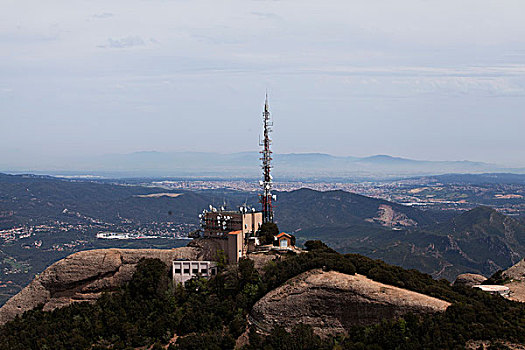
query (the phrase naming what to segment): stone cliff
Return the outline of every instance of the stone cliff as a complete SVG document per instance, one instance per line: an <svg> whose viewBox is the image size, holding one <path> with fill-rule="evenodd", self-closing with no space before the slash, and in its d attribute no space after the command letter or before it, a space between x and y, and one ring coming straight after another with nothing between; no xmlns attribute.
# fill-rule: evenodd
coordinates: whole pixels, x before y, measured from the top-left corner
<svg viewBox="0 0 525 350"><path fill-rule="evenodd" d="M353 325L365 325L379 322L383 319L390 319L401 316L409 312L416 313L432 313L445 311L450 304L445 301L407 290L373 281L362 275L349 275L333 271L325 272L316 268L293 278L280 287L270 292L255 304L252 310L251 319L260 330L266 331L270 330L275 326L283 326L288 330L298 323L311 325L317 334L324 335L343 333Z"/></svg>
<svg viewBox="0 0 525 350"><path fill-rule="evenodd" d="M170 266L173 260L183 258L202 261L205 255L201 249L194 247L183 247L169 250L155 249L107 249L83 251L71 255L53 264L40 274L26 287L6 303L0 310L0 325L25 312L42 304L45 311L68 305L74 302L93 301L100 297L103 292L115 290L130 280L135 270L136 265L141 258L157 258Z"/></svg>
<svg viewBox="0 0 525 350"><path fill-rule="evenodd" d="M503 277L510 280L504 284L509 288L511 293L509 299L521 302L525 302L525 259L523 259L505 271L503 273Z"/></svg>
<svg viewBox="0 0 525 350"><path fill-rule="evenodd" d="M482 275L469 273L465 273L457 276L455 282L454 280L454 285L462 285L468 287L472 287L472 286L481 284L488 279Z"/></svg>

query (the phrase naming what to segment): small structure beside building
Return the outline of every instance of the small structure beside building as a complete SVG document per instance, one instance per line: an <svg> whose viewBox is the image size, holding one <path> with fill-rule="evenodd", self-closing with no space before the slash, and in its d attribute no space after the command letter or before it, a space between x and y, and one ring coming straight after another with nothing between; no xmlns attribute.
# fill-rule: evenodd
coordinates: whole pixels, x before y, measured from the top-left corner
<svg viewBox="0 0 525 350"><path fill-rule="evenodd" d="M474 285L473 288L477 288L485 292L487 292L493 294L498 294L502 296L507 297L510 295L510 288L506 286L500 285Z"/></svg>
<svg viewBox="0 0 525 350"><path fill-rule="evenodd" d="M173 269L172 275L174 284L182 283L183 284L189 280L193 278L199 277L208 278L217 274L217 263L210 261L199 261L179 260L175 260L172 267Z"/></svg>
<svg viewBox="0 0 525 350"><path fill-rule="evenodd" d="M273 245L279 248L280 249L293 249L293 248L295 244L295 240L293 236L284 232L281 233L274 237L274 241Z"/></svg>

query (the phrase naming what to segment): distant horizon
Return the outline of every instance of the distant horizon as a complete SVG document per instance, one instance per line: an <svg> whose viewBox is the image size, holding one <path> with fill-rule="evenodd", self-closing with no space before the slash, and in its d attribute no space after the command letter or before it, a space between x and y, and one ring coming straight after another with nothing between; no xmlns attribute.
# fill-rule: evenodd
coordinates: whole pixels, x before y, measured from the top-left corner
<svg viewBox="0 0 525 350"><path fill-rule="evenodd" d="M163 178L252 179L261 177L259 155L257 151L248 151L229 153L185 151L168 152L151 151L139 151L135 152L87 157L65 157L49 158L29 161L19 159L17 163L12 165L0 163L0 172L15 174L34 174L56 176L116 178ZM420 160L381 154L362 157L350 156L335 156L327 153L311 152L309 153L274 153L273 173L276 178L305 180L318 179L336 179L361 181L452 174L473 174L504 173L521 174L525 173L525 167L507 167L498 164L463 160Z"/></svg>
<svg viewBox="0 0 525 350"><path fill-rule="evenodd" d="M273 152L273 154L284 155L326 155L339 158L360 158L383 157L395 158L409 160L439 162L476 162L489 164L502 165L497 163L491 162L470 160L468 159L423 159L411 158L407 156L397 155L390 155L386 153L368 154L363 155L341 154L336 154L324 152L309 151L311 152ZM229 155L236 154L259 153L259 150L250 150L231 152L198 151L185 151L181 150L169 151L145 150L136 151L121 153L105 153L100 156L117 155L127 155L145 153L189 153L214 154ZM525 166L524 162L523 166Z"/></svg>
<svg viewBox="0 0 525 350"><path fill-rule="evenodd" d="M185 153L190 154L210 154L229 155L238 154L259 153L260 149L227 151L185 149L169 150L146 149L140 150L133 150L118 152L81 152L74 154L48 154L36 151L34 152L28 152L18 149L9 153L5 152L0 155L0 167L12 163L22 161L25 157L29 163L33 159L59 159L90 158L114 156L123 156L137 154L145 154L149 153L154 154L181 154ZM372 153L357 152L353 153L349 152L345 153L334 153L326 151L318 151L314 150L308 151L290 151L280 152L272 149L274 154L283 155L326 155L339 158L366 158L382 156L407 160L435 162L468 162L481 163L510 168L525 168L525 157L522 161L508 162L484 159L455 157L441 158L436 156L422 157L412 157L407 154L390 154L386 152Z"/></svg>
<svg viewBox="0 0 525 350"><path fill-rule="evenodd" d="M291 152L275 152L274 150L273 155L315 155L328 156L336 158L349 158L362 159L380 157L407 160L422 162L465 162L480 163L497 166L512 168L525 168L525 162L520 164L507 164L499 162L495 162L471 159L463 159L459 158L453 159L431 158L420 158L410 157L406 155L395 155L386 153L366 154L337 154L326 152L317 151ZM228 152L197 150L181 150L163 151L151 149L140 150L125 152L88 153L86 154L66 156L48 156L44 158L51 159L68 160L78 158L97 158L115 156L125 156L143 154L208 154L225 155L248 154L255 154L261 151L257 149ZM3 160L0 154L0 167L13 162ZM42 155L36 153L33 157L42 159ZM17 158L17 162L23 159Z"/></svg>

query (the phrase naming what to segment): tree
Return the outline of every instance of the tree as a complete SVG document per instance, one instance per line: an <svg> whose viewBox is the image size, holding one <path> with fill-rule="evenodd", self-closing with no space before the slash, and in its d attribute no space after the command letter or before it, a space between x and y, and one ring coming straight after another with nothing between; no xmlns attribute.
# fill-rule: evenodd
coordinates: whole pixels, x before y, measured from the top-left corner
<svg viewBox="0 0 525 350"><path fill-rule="evenodd" d="M279 230L278 226L274 223L273 223L267 222L269 223L263 223L260 228L258 232L259 237L261 242L261 244L272 244L275 236L279 234Z"/></svg>
<svg viewBox="0 0 525 350"><path fill-rule="evenodd" d="M305 242L305 244L304 245L307 251L325 251L333 253L335 253L335 251L326 245L326 244L319 240L312 240Z"/></svg>

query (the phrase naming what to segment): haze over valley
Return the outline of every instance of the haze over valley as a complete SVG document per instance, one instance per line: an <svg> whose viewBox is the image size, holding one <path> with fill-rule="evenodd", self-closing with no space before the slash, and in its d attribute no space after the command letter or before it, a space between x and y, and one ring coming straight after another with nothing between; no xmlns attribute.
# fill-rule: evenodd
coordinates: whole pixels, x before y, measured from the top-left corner
<svg viewBox="0 0 525 350"><path fill-rule="evenodd" d="M257 179L260 175L258 169L258 152L246 152L229 154L198 152L153 152L153 151L87 157L78 156L66 157L55 157L51 155L41 158L26 157L2 163L0 158L0 168L19 173L37 173L70 176L96 176L110 178L121 177L168 177L201 178L244 178ZM291 154L274 154L275 176L281 179L302 180L320 179L331 180L376 180L427 175L436 175L452 173L525 173L525 167L506 167L501 165L463 160L459 161L437 161L415 160L385 155L380 155L365 157L345 157L319 153L295 153Z"/></svg>

